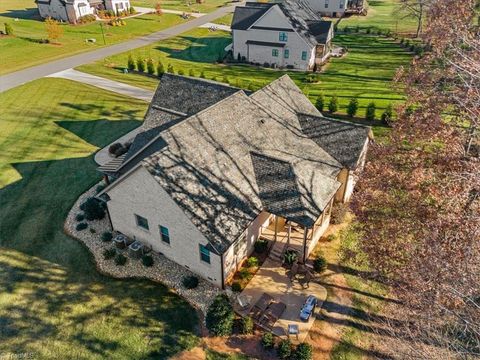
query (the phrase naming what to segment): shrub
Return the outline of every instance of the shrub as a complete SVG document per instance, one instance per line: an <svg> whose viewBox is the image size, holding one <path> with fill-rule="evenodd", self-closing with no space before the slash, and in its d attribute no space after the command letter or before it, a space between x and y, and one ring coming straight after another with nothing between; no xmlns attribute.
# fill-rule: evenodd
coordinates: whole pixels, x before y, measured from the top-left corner
<svg viewBox="0 0 480 360"><path fill-rule="evenodd" d="M238 282L233 282L231 286L232 291L237 292L241 292L243 290L241 284Z"/></svg>
<svg viewBox="0 0 480 360"><path fill-rule="evenodd" d="M261 342L264 349L272 349L274 346L274 337L272 333L271 332L267 332L262 335L262 337Z"/></svg>
<svg viewBox="0 0 480 360"><path fill-rule="evenodd" d="M183 286L188 289L193 289L197 287L199 282L199 278L193 275L188 275L190 276L185 276L182 280Z"/></svg>
<svg viewBox="0 0 480 360"><path fill-rule="evenodd" d="M319 76L316 74L308 74L305 79L306 82L311 83L315 83L319 81Z"/></svg>
<svg viewBox="0 0 480 360"><path fill-rule="evenodd" d="M334 113L338 111L338 100L336 95L333 95L330 100L328 105L328 109L330 113Z"/></svg>
<svg viewBox="0 0 480 360"><path fill-rule="evenodd" d="M352 98L349 103L347 107L347 113L350 117L354 117L356 115L358 108L358 99L356 98Z"/></svg>
<svg viewBox="0 0 480 360"><path fill-rule="evenodd" d="M235 315L232 306L229 301L228 297L225 295L218 295L208 309L206 317L206 326L213 335L220 336L227 336L232 334L233 323Z"/></svg>
<svg viewBox="0 0 480 360"><path fill-rule="evenodd" d="M241 270L240 268L239 275L241 279L247 279L251 277L252 275L248 269L249 268L242 268Z"/></svg>
<svg viewBox="0 0 480 360"><path fill-rule="evenodd" d="M108 231L107 231L103 233L101 237L102 241L107 242L111 241L113 237L113 236L112 232Z"/></svg>
<svg viewBox="0 0 480 360"><path fill-rule="evenodd" d="M76 221L80 222L84 220L85 219L85 215L82 213L78 213L75 218L76 220Z"/></svg>
<svg viewBox="0 0 480 360"><path fill-rule="evenodd" d="M200 75L201 76L199 77L204 79L205 78L205 74L203 70Z"/></svg>
<svg viewBox="0 0 480 360"><path fill-rule="evenodd" d="M368 104L366 109L365 118L366 120L371 121L375 120L375 118L376 106L374 102L372 102Z"/></svg>
<svg viewBox="0 0 480 360"><path fill-rule="evenodd" d="M147 267L149 267L153 266L154 262L153 257L150 255L143 255L142 260L142 264Z"/></svg>
<svg viewBox="0 0 480 360"><path fill-rule="evenodd" d="M58 42L56 41L63 36L63 28L61 27L59 22L49 17L45 20L45 24L47 35L47 36L50 42L54 43Z"/></svg>
<svg viewBox="0 0 480 360"><path fill-rule="evenodd" d="M85 15L81 17L78 19L78 23L83 24L84 24L96 21L96 17L94 15L90 14L89 15Z"/></svg>
<svg viewBox="0 0 480 360"><path fill-rule="evenodd" d="M384 112L382 113L381 118L382 123L387 124L392 120L393 116L393 108L392 104L388 104Z"/></svg>
<svg viewBox="0 0 480 360"><path fill-rule="evenodd" d="M258 263L258 259L256 257L252 256L253 257L249 257L246 262L246 266L250 268L251 267L257 267L259 262Z"/></svg>
<svg viewBox="0 0 480 360"><path fill-rule="evenodd" d="M192 68L191 70L190 68L189 73L190 78L191 77L195 77L195 74Z"/></svg>
<svg viewBox="0 0 480 360"><path fill-rule="evenodd" d="M129 9L129 13L132 14L136 14L136 11L134 7L130 7Z"/></svg>
<svg viewBox="0 0 480 360"><path fill-rule="evenodd" d="M116 254L116 250L115 248L111 248L109 249L105 249L103 252L103 256L105 260L108 260L114 258Z"/></svg>
<svg viewBox="0 0 480 360"><path fill-rule="evenodd" d="M291 356L292 350L292 345L290 340L288 339L283 339L279 344L277 350L277 354L280 359L287 359Z"/></svg>
<svg viewBox="0 0 480 360"><path fill-rule="evenodd" d="M326 238L327 241L330 242L334 241L336 237L334 234L329 234Z"/></svg>
<svg viewBox="0 0 480 360"><path fill-rule="evenodd" d="M291 265L295 263L297 261L298 257L298 253L295 251L291 249L290 249L286 251L284 255L284 263Z"/></svg>
<svg viewBox="0 0 480 360"><path fill-rule="evenodd" d="M77 231L81 231L85 230L88 226L88 224L84 222L83 222L76 224L76 229Z"/></svg>
<svg viewBox="0 0 480 360"><path fill-rule="evenodd" d="M124 145L118 142L114 143L115 144L110 145L108 152L113 155L116 157L120 156L127 152L129 150Z"/></svg>
<svg viewBox="0 0 480 360"><path fill-rule="evenodd" d="M163 64L160 60L157 65L157 75L160 76L164 74L165 73L165 69Z"/></svg>
<svg viewBox="0 0 480 360"><path fill-rule="evenodd" d="M254 245L255 252L259 253L259 254L263 253L267 250L268 244L267 240L261 239L260 239L256 241Z"/></svg>
<svg viewBox="0 0 480 360"><path fill-rule="evenodd" d="M97 231L93 228L91 228L89 229L90 233L95 234L96 232Z"/></svg>
<svg viewBox="0 0 480 360"><path fill-rule="evenodd" d="M153 60L151 59L152 58L148 59L146 64L147 66L147 70L148 74L153 75L155 74L155 68Z"/></svg>
<svg viewBox="0 0 480 360"><path fill-rule="evenodd" d="M324 110L324 104L325 106L324 98L323 94L321 94L317 97L315 105L317 109L321 112Z"/></svg>
<svg viewBox="0 0 480 360"><path fill-rule="evenodd" d="M145 61L143 59L139 58L138 58L136 62L137 66L137 70L140 72L144 72L145 70Z"/></svg>
<svg viewBox="0 0 480 360"><path fill-rule="evenodd" d="M319 255L314 259L313 263L313 267L315 271L319 273L323 272L326 268L327 266L327 262L325 258L323 256Z"/></svg>
<svg viewBox="0 0 480 360"><path fill-rule="evenodd" d="M344 222L346 215L348 211L348 207L347 204L339 203L334 206L332 210L330 223L335 224L340 224Z"/></svg>
<svg viewBox="0 0 480 360"><path fill-rule="evenodd" d="M14 34L13 27L8 23L4 23L5 34L11 36L15 35Z"/></svg>
<svg viewBox="0 0 480 360"><path fill-rule="evenodd" d="M134 71L135 69L135 62L131 54L130 56L129 54L127 62L127 67L129 71Z"/></svg>
<svg viewBox="0 0 480 360"><path fill-rule="evenodd" d="M229 80L227 76L224 76L222 80L223 83L229 84Z"/></svg>
<svg viewBox="0 0 480 360"><path fill-rule="evenodd" d="M296 347L293 358L296 360L311 360L313 356L313 350L311 345L306 343L301 343Z"/></svg>
<svg viewBox="0 0 480 360"><path fill-rule="evenodd" d="M102 183L103 184L100 184L97 186L95 192L96 190L96 194L100 193L102 191L106 188L106 184Z"/></svg>
<svg viewBox="0 0 480 360"><path fill-rule="evenodd" d="M247 316L243 318L242 317L241 326L241 333L245 335L253 334L254 327L254 323L251 317Z"/></svg>
<svg viewBox="0 0 480 360"><path fill-rule="evenodd" d="M88 221L97 220L103 219L105 216L105 211L104 207L100 201L92 197L90 197L81 205L81 209L85 212L85 217Z"/></svg>
<svg viewBox="0 0 480 360"><path fill-rule="evenodd" d="M174 69L173 65L169 64L168 63L167 72L173 74L174 74Z"/></svg>
<svg viewBox="0 0 480 360"><path fill-rule="evenodd" d="M184 76L185 74L184 70L182 69L181 68L178 72L178 75L180 75Z"/></svg>
<svg viewBox="0 0 480 360"><path fill-rule="evenodd" d="M122 254L117 254L114 260L116 265L121 266L125 265L127 261L127 258Z"/></svg>

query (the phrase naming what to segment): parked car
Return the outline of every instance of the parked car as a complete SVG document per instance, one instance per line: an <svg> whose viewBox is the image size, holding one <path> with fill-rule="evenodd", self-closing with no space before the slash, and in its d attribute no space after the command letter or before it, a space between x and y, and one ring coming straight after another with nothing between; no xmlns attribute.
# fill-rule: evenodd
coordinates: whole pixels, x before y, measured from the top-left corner
<svg viewBox="0 0 480 360"><path fill-rule="evenodd" d="M300 319L303 321L307 321L311 318L309 317L314 313L317 303L317 299L314 295L309 295L306 300L300 312Z"/></svg>

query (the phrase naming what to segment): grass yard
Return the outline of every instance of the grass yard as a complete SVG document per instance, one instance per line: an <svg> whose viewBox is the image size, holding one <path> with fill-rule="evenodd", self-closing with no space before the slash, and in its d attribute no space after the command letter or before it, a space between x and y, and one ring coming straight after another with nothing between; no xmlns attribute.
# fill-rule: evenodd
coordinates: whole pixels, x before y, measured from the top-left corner
<svg viewBox="0 0 480 360"><path fill-rule="evenodd" d="M139 125L147 107L146 103L66 80L49 78L38 80L0 94L0 130L2 134L0 149L0 260L0 354L27 354L36 359L164 359L197 344L196 328L198 321L195 311L183 300L163 286L152 282L140 280L117 280L98 274L88 249L63 233L63 223L70 207L79 195L99 180L93 159L93 152Z"/></svg>
<svg viewBox="0 0 480 360"><path fill-rule="evenodd" d="M348 47L349 52L346 57L339 59L331 59L324 72L320 74L316 83L306 83L306 72L288 72L313 102L320 93L324 94L327 103L332 95L338 96L340 114L345 112L351 97L359 97L359 116L363 116L367 105L373 101L378 106L377 117L389 103L395 103L403 100L402 95L390 85L397 67L408 64L412 57L394 41L383 37L354 34L338 35L335 39L336 44ZM137 74L123 74L122 69L126 67L128 55L162 61L165 67L169 64L173 65L175 73L182 69L187 76L191 69L197 77L203 72L207 78L222 81L228 80L234 86L259 88L285 73L281 71L255 67L247 65L222 65L215 64L219 54L231 42L229 33L218 31L212 32L207 29L196 29L180 36L130 52L116 55L94 63L81 66L78 70L153 90L158 84L158 80Z"/></svg>
<svg viewBox="0 0 480 360"><path fill-rule="evenodd" d="M61 26L64 32L59 44L40 44L39 40L46 39L47 35L44 22L39 18L37 7L33 0L1 0L0 5L0 25L3 31L3 23L8 22L13 28L15 36L0 36L0 75L71 55L82 52L97 49L104 46L101 29L99 22L82 25L75 25L65 24ZM165 14L161 17L151 14L124 20L128 25L120 27L104 26L106 45L110 45L167 28L185 21L179 15ZM95 38L97 43L86 43L85 39Z"/></svg>
<svg viewBox="0 0 480 360"><path fill-rule="evenodd" d="M162 8L166 9L170 9L183 11L188 12L195 12L206 13L211 12L231 2L228 0L205 0L200 4L195 1L188 0L131 0L132 6L136 6L145 7L155 8L155 6L159 1Z"/></svg>
<svg viewBox="0 0 480 360"><path fill-rule="evenodd" d="M362 27L371 27L377 29L381 29L385 30L389 28L392 32L396 32L402 34L408 34L415 33L417 24L414 19L408 18L402 19L402 15L397 12L399 0L368 0L369 7L367 16L351 16L340 21L340 29L346 26L353 27L357 26Z"/></svg>

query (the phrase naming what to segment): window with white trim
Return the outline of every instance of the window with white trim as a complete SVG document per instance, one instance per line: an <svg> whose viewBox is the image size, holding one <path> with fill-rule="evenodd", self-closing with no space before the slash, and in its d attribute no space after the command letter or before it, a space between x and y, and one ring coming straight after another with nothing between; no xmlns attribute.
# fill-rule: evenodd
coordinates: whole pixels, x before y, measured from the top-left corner
<svg viewBox="0 0 480 360"><path fill-rule="evenodd" d="M210 252L207 248L206 246L200 244L199 247L200 253L200 257L201 261L205 262L206 263L210 264Z"/></svg>
<svg viewBox="0 0 480 360"><path fill-rule="evenodd" d="M165 227L160 225L159 227L160 231L161 240L166 243L169 244L170 244L170 239L169 232L168 228Z"/></svg>

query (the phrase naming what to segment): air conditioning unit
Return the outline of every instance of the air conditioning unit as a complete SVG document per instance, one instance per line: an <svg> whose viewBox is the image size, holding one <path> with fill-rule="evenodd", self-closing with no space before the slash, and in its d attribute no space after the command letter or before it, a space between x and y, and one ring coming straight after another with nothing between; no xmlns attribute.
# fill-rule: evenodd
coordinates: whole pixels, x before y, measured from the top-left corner
<svg viewBox="0 0 480 360"><path fill-rule="evenodd" d="M127 245L127 238L126 236L122 234L117 234L113 240L113 241L117 249L124 249Z"/></svg>
<svg viewBox="0 0 480 360"><path fill-rule="evenodd" d="M129 245L128 250L129 255L133 258L141 258L143 254L143 248L144 246L140 241L136 241Z"/></svg>

